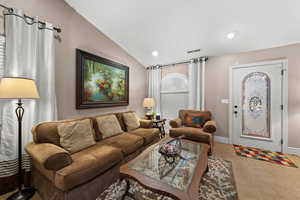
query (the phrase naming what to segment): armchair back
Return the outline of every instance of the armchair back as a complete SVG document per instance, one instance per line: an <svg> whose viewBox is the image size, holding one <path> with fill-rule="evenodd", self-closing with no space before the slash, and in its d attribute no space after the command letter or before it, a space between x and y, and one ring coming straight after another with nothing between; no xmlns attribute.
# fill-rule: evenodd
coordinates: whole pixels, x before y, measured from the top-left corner
<svg viewBox="0 0 300 200"><path fill-rule="evenodd" d="M196 113L194 114L200 113L205 114L207 115L207 119L210 120L211 120L212 116L211 112L206 110L205 111L193 110L179 110L179 115L178 115L179 117L182 121L183 125L185 125L185 117L187 113L194 113L192 114Z"/></svg>

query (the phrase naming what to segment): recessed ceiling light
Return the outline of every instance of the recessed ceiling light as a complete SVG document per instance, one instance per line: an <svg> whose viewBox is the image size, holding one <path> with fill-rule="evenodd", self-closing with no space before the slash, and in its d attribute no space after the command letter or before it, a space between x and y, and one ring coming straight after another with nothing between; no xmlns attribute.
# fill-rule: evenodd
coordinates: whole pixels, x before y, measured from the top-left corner
<svg viewBox="0 0 300 200"><path fill-rule="evenodd" d="M230 39L235 39L233 38L237 35L236 34L235 32L231 32L227 34L227 38Z"/></svg>
<svg viewBox="0 0 300 200"><path fill-rule="evenodd" d="M153 51L152 54L152 56L157 57L159 55L158 51Z"/></svg>

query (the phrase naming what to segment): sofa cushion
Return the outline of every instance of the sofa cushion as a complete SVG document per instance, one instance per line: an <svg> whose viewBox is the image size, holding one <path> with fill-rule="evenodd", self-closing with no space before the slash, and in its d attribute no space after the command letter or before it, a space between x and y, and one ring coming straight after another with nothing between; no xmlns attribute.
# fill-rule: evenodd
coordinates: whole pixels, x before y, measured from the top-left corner
<svg viewBox="0 0 300 200"><path fill-rule="evenodd" d="M144 141L142 137L124 132L122 134L108 138L102 141L113 146L121 149L123 154L126 156L134 152L138 149L143 146Z"/></svg>
<svg viewBox="0 0 300 200"><path fill-rule="evenodd" d="M61 123L58 124L58 133L60 136L60 143L62 147L71 153L74 153L82 150L95 144L94 133L92 122L90 119L83 119L85 120L76 121Z"/></svg>
<svg viewBox="0 0 300 200"><path fill-rule="evenodd" d="M140 136L141 137L143 137L144 141L144 145L146 145L150 143L156 139L159 138L159 129L155 128L139 128L132 131L129 131L128 133Z"/></svg>
<svg viewBox="0 0 300 200"><path fill-rule="evenodd" d="M118 163L122 161L123 157L122 153L121 153L120 149L111 146L101 142L96 143L98 144L79 152L72 154L73 163L70 165L56 172L54 181L56 186L57 187L62 190L65 191L69 190L78 185L87 182L97 176L109 169Z"/></svg>
<svg viewBox="0 0 300 200"><path fill-rule="evenodd" d="M151 120L141 119L139 120L140 122L140 128L152 128L153 126L153 121Z"/></svg>
<svg viewBox="0 0 300 200"><path fill-rule="evenodd" d="M117 113L116 116L119 121L119 123L123 131L125 132L128 130L126 128L126 124L124 123L123 114L124 113Z"/></svg>
<svg viewBox="0 0 300 200"><path fill-rule="evenodd" d="M119 124L120 125L122 130L123 130L124 133L126 130L125 123L124 125L122 113L106 113L108 114L103 114L90 117L93 120L96 138L97 141L99 141L103 139L102 134L98 127L98 124L96 118L110 115L115 115L117 117Z"/></svg>
<svg viewBox="0 0 300 200"><path fill-rule="evenodd" d="M35 143L49 143L61 146L60 141L60 137L58 133L58 129L57 126L62 123L78 121L86 119L90 119L87 117L82 117L84 118L79 118L64 120L49 122L43 122L36 125L32 128L33 139Z"/></svg>
<svg viewBox="0 0 300 200"><path fill-rule="evenodd" d="M123 113L123 118L127 128L127 131L131 131L136 129L140 127L140 120L136 114L135 112L126 112L128 113Z"/></svg>
<svg viewBox="0 0 300 200"><path fill-rule="evenodd" d="M102 133L102 137L103 139L114 136L115 135L122 133L123 131L116 116L114 115L108 115L106 116L97 117L96 119L98 124L98 127L101 133Z"/></svg>

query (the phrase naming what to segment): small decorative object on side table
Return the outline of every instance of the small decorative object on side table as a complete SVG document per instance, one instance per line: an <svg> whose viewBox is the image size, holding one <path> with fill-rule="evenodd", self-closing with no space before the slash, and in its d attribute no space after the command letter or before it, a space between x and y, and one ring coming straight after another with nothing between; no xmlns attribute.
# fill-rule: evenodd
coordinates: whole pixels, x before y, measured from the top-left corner
<svg viewBox="0 0 300 200"><path fill-rule="evenodd" d="M153 124L153 128L158 128L160 131L160 137L162 138L166 136L164 135L166 135L164 126L166 121L166 119L162 119L158 120L154 119L152 120Z"/></svg>

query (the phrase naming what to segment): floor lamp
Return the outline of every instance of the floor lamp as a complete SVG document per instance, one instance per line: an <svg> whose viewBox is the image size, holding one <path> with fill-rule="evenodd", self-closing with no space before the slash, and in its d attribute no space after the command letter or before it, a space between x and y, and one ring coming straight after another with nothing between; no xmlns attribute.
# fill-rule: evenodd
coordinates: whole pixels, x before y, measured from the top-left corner
<svg viewBox="0 0 300 200"><path fill-rule="evenodd" d="M34 195L35 191L33 188L23 188L22 157L22 119L24 114L24 110L23 106L22 99L35 99L39 98L38 91L34 80L25 78L11 77L2 78L0 82L0 99L18 99L17 107L15 111L17 117L18 123L18 191L6 199L9 200L28 200Z"/></svg>

